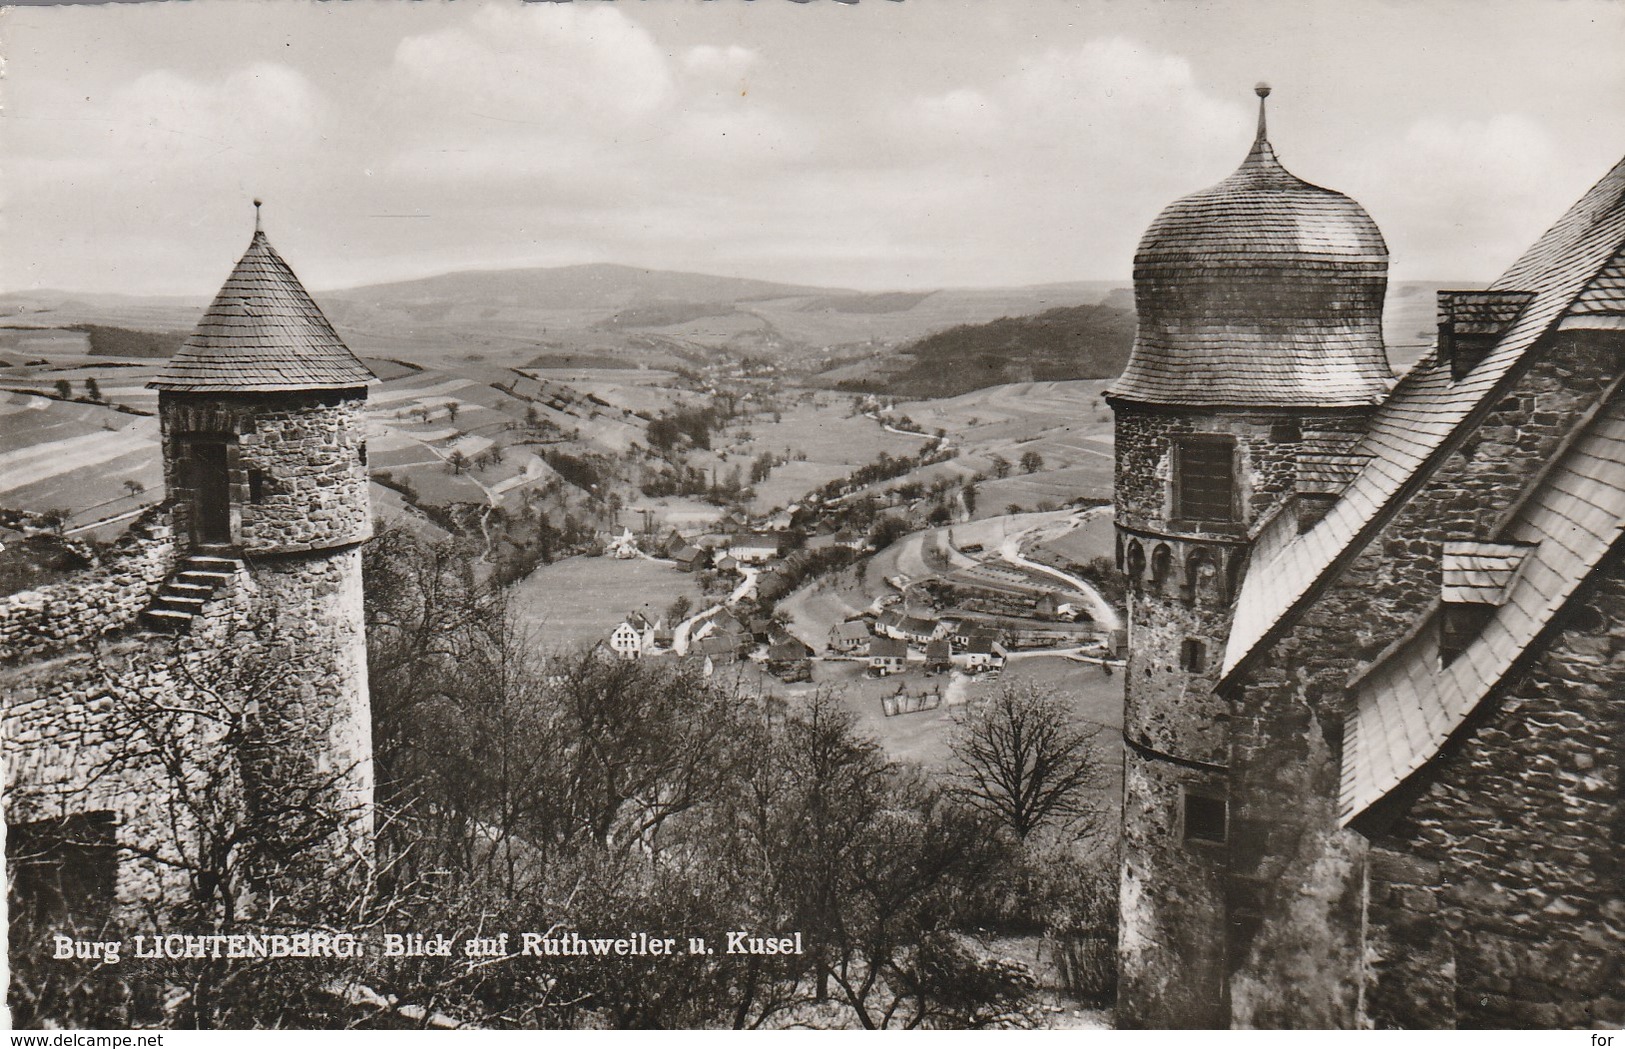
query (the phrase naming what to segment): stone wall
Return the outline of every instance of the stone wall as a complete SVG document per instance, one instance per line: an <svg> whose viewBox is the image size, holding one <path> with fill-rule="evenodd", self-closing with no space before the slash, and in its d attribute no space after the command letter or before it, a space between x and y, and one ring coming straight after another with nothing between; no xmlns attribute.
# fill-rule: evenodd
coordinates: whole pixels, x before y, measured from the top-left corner
<svg viewBox="0 0 1625 1049"><path fill-rule="evenodd" d="M1232 695L1232 828L1229 893L1232 1021L1238 1026L1353 1026L1363 1021L1389 1023L1404 1012L1394 1004L1361 1007L1358 978L1368 959L1358 934L1367 882L1374 901L1385 899L1383 886L1402 865L1414 881L1393 883L1419 899L1432 870L1426 863L1394 865L1391 856L1405 852L1389 842L1368 857L1366 837L1338 827L1342 726L1347 711L1349 675L1401 638L1438 604L1443 541L1486 538L1548 461L1617 366L1604 338L1578 332L1560 334L1536 349L1537 358L1470 436L1265 653ZM1403 979L1389 980L1387 987L1408 986L1415 1005L1407 1022L1430 1026L1455 1016L1450 995L1439 987L1454 963L1449 934L1430 926L1409 931ZM1510 796L1494 803L1495 818L1510 818L1520 800Z"/></svg>
<svg viewBox="0 0 1625 1049"><path fill-rule="evenodd" d="M352 856L369 841L373 782L370 703L368 687L361 548L354 545L345 549L248 561L247 579L233 600L220 602L197 632L200 645L245 645L265 666L278 668L275 680L268 681L259 706L266 731L296 743L305 763L295 769L286 755L277 755L278 769L267 773L266 790L275 792L283 788L276 780L292 778L322 784L320 803L346 815L349 828L333 847Z"/></svg>
<svg viewBox="0 0 1625 1049"><path fill-rule="evenodd" d="M361 542L369 535L368 470L365 457L365 390L246 394L183 394L164 391L159 399L166 454L166 483L174 498L177 532L191 535L193 488L191 448L195 440L225 440L230 474L232 544L247 554L300 551Z"/></svg>
<svg viewBox="0 0 1625 1049"><path fill-rule="evenodd" d="M1243 516L1242 529L1250 532L1296 488L1296 459L1305 437L1317 437L1342 446L1352 445L1364 431L1368 411L1352 410L1241 413L1161 410L1120 403L1115 406L1116 469L1115 476L1118 521L1123 527L1157 532L1170 530L1174 509L1172 500L1173 446L1176 437L1188 434L1210 434L1234 437L1237 451L1237 472ZM1224 538L1234 532L1201 533L1184 527L1172 530L1194 537Z"/></svg>
<svg viewBox="0 0 1625 1049"><path fill-rule="evenodd" d="M1182 800L1188 789L1222 799L1225 787L1224 771L1180 765L1129 746L1125 748L1121 854L1119 968L1116 1024L1125 1029L1178 1027L1210 1028L1227 1026L1229 1013L1225 987L1223 845L1183 840Z"/></svg>
<svg viewBox="0 0 1625 1049"><path fill-rule="evenodd" d="M176 803L174 783L165 768L152 757L119 689L145 690L148 697L165 695L169 679L162 658L141 639L96 647L80 646L54 658L0 670L0 693L6 698L0 724L5 771L5 818L8 824L23 824L94 812L113 813L120 852L114 901L125 915L139 915L163 899L184 899L188 891L188 869L196 852L190 838L196 825L188 806ZM207 767L226 726L209 720L181 715L173 737L199 767Z"/></svg>
<svg viewBox="0 0 1625 1049"><path fill-rule="evenodd" d="M1625 552L1616 550L1588 593L1565 609L1552 642L1518 678L1489 698L1466 727L1380 817L1375 827L1369 881L1369 960L1362 1021L1378 1028L1427 1026L1552 1028L1625 1026L1625 969L1620 952L1625 906L1620 891L1625 808L1621 803L1625 716L1618 690L1625 667Z"/></svg>
<svg viewBox="0 0 1625 1049"><path fill-rule="evenodd" d="M1230 625L1234 586L1246 561L1249 544L1265 520L1296 491L1298 457L1306 437L1341 448L1355 443L1365 424L1365 411L1340 409L1314 412L1213 412L1160 410L1116 404L1117 508L1121 565L1129 578L1130 635L1125 685L1125 783L1118 1022L1123 1026L1224 1027L1230 1022L1226 844L1192 839L1182 824L1190 795L1226 804L1231 743L1231 704L1215 690ZM1173 519L1173 449L1180 434L1223 434L1234 438L1242 521L1225 531L1201 530L1214 525ZM1200 644L1200 668L1187 666L1186 643Z"/></svg>
<svg viewBox="0 0 1625 1049"><path fill-rule="evenodd" d="M18 664L134 624L174 565L174 545L168 517L160 511L151 511L141 517L121 539L90 568L58 583L0 598L0 666Z"/></svg>
<svg viewBox="0 0 1625 1049"><path fill-rule="evenodd" d="M189 678L206 679L219 698L211 717L159 717L162 736L185 744L188 765L210 789L239 782L250 811L287 805L335 813L343 825L331 839L301 855L284 877L318 877L336 862L346 866L370 853L372 765L360 546L249 562L203 609L188 635L150 635L87 642L62 651L56 658L27 661L0 672L7 821L15 825L98 811L113 812L122 850L117 901L128 915L157 900L185 898L187 871L195 867L192 811L178 799L177 770L141 755L156 728L143 696L177 708L199 706L183 684ZM216 746L230 728L238 741L266 741L266 745L236 744L228 766ZM229 796L213 800L229 807Z"/></svg>

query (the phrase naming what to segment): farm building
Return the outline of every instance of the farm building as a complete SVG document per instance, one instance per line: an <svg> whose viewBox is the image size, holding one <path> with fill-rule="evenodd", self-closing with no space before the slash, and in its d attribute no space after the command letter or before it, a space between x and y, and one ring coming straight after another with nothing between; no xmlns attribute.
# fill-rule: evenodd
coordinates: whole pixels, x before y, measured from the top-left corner
<svg viewBox="0 0 1625 1049"><path fill-rule="evenodd" d="M705 567L708 562L708 555L703 551L685 543L670 552L669 556L676 564L679 569L688 572L693 572Z"/></svg>
<svg viewBox="0 0 1625 1049"><path fill-rule="evenodd" d="M1487 290L1438 292L1436 348L1396 381L1381 338L1388 250L1374 222L1352 198L1299 180L1283 167L1265 133L1261 85L1258 135L1242 166L1219 184L1169 205L1144 235L1133 265L1139 329L1128 367L1107 393L1116 418L1118 558L1129 582L1118 1021L1125 1028L1618 1027L1625 1023L1625 949L1619 883L1625 632L1625 160L1617 164Z"/></svg>
<svg viewBox="0 0 1625 1049"><path fill-rule="evenodd" d="M727 555L744 564L761 564L779 556L783 546L782 537L774 535L746 534L734 537L727 544Z"/></svg>
<svg viewBox="0 0 1625 1049"><path fill-rule="evenodd" d="M937 621L907 614L899 609L888 609L876 618L875 633L921 645L941 636L946 629Z"/></svg>
<svg viewBox="0 0 1625 1049"><path fill-rule="evenodd" d="M828 647L835 652L846 654L857 652L865 649L872 634L866 621L860 620L850 620L833 625L828 634Z"/></svg>
<svg viewBox="0 0 1625 1049"><path fill-rule="evenodd" d="M953 651L951 642L945 638L940 638L927 643L924 650L925 658L925 669L929 672L941 672L951 669L953 665Z"/></svg>

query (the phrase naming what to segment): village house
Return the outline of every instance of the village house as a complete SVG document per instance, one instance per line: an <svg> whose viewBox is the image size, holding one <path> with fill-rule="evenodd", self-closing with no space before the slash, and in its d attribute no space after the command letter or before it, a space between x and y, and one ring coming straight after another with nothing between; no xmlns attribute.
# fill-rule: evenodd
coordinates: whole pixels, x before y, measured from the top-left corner
<svg viewBox="0 0 1625 1049"><path fill-rule="evenodd" d="M911 615L899 609L888 609L876 619L875 632L884 636L910 642L922 646L946 633L946 628L937 621Z"/></svg>
<svg viewBox="0 0 1625 1049"><path fill-rule="evenodd" d="M783 634L775 637L768 647L766 662L769 671L788 680L810 680L812 649L798 638L788 634Z"/></svg>
<svg viewBox="0 0 1625 1049"><path fill-rule="evenodd" d="M979 635L968 643L957 657L967 671L974 672L1002 668L1005 664L1008 654L1003 644L984 635Z"/></svg>
<svg viewBox="0 0 1625 1049"><path fill-rule="evenodd" d="M611 631L608 641L610 649L623 659L637 659L656 650L658 635L664 631L669 638L670 632L663 618L655 617L646 612L636 611L631 613Z"/></svg>
<svg viewBox="0 0 1625 1049"><path fill-rule="evenodd" d="M868 647L869 669L881 676L904 671L908 653L908 645L904 641L882 636L874 636L869 639Z"/></svg>
<svg viewBox="0 0 1625 1049"><path fill-rule="evenodd" d="M828 634L828 647L835 652L843 654L851 654L865 649L872 635L866 620L849 620L832 625Z"/></svg>
<svg viewBox="0 0 1625 1049"><path fill-rule="evenodd" d="M844 528L835 533L834 543L839 547L861 553L870 548L870 541L867 535Z"/></svg>
<svg viewBox="0 0 1625 1049"><path fill-rule="evenodd" d="M1004 631L983 621L972 619L964 619L949 630L948 635L957 648L963 649L977 642L1003 642L1005 638Z"/></svg>
<svg viewBox="0 0 1625 1049"><path fill-rule="evenodd" d="M925 647L925 668L928 673L939 673L951 669L953 665L953 649L950 641L945 638L930 641Z"/></svg>
<svg viewBox="0 0 1625 1049"><path fill-rule="evenodd" d="M691 651L703 657L706 661L706 674L711 674L717 669L738 664L740 660L739 646L736 639L727 634L714 634L700 640L691 647Z"/></svg>
<svg viewBox="0 0 1625 1049"><path fill-rule="evenodd" d="M752 646L752 638L746 626L732 613L726 610L722 610L711 616L692 629L691 641L710 641L721 638L736 653L746 651Z"/></svg>
<svg viewBox="0 0 1625 1049"><path fill-rule="evenodd" d="M726 554L744 564L762 564L780 555L783 542L781 537L774 535L752 534L742 534L731 539L727 545Z"/></svg>

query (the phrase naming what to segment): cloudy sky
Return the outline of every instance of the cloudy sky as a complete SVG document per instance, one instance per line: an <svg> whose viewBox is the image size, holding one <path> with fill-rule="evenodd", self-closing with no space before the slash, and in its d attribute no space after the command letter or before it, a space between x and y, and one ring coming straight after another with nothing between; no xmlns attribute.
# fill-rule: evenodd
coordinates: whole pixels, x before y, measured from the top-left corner
<svg viewBox="0 0 1625 1049"><path fill-rule="evenodd" d="M1255 81L1271 81L1270 138L1296 175L1355 195L1385 231L1396 278L1489 280L1625 152L1625 4L1536 0L1452 2L955 2L951 0L796 4L780 1L550 3L200 2L12 8L0 15L4 110L0 117L0 288L210 294L244 245L260 195L273 241L314 288L348 286L462 269L609 262L873 289L1127 278L1137 236L1169 200L1219 180L1243 158L1252 137Z"/></svg>

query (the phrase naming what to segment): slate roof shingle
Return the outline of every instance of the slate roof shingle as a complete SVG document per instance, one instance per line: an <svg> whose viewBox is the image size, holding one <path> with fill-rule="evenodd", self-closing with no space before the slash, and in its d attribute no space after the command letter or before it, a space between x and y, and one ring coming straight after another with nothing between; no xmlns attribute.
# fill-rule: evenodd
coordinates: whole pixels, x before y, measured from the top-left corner
<svg viewBox="0 0 1625 1049"><path fill-rule="evenodd" d="M1381 316L1388 252L1380 231L1362 207L1348 196L1301 180L1282 167L1264 132L1261 109L1259 135L1241 167L1218 184L1178 200L1163 210L1144 235L1135 256L1134 276L1139 324L1128 367L1108 390L1112 398L1160 404L1275 406L1355 406L1376 404L1392 385L1392 375L1382 343Z"/></svg>
<svg viewBox="0 0 1625 1049"><path fill-rule="evenodd" d="M270 245L264 233L256 229L250 245L188 339L148 386L155 389L184 392L246 392L361 388L378 382L369 369L349 351L293 272Z"/></svg>
<svg viewBox="0 0 1625 1049"><path fill-rule="evenodd" d="M1498 401L1531 347L1563 318L1570 307L1625 247L1625 162L1623 158L1492 286L1493 290L1534 292L1533 297L1484 358L1458 382L1431 356L1408 372L1373 416L1367 434L1352 451L1367 458L1364 467L1323 519L1303 535L1280 545L1269 558L1256 558L1243 578L1221 672L1227 680L1307 603L1316 587L1341 561L1362 549L1403 501L1406 492L1424 479L1476 411Z"/></svg>
<svg viewBox="0 0 1625 1049"><path fill-rule="evenodd" d="M1528 550L1520 544L1475 542L1446 542L1443 547L1441 601L1452 603L1501 604Z"/></svg>
<svg viewBox="0 0 1625 1049"><path fill-rule="evenodd" d="M1587 577L1625 537L1625 399L1617 382L1608 402L1583 435L1552 468L1504 531L1508 540L1525 546L1524 564L1510 576L1503 601L1473 641L1448 666L1440 667L1437 630L1419 630L1405 646L1367 672L1357 684L1352 713L1345 723L1340 809L1345 826L1431 759L1484 698L1556 618Z"/></svg>

